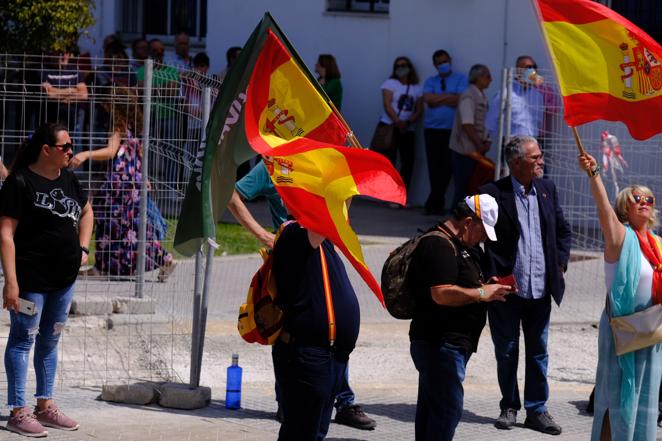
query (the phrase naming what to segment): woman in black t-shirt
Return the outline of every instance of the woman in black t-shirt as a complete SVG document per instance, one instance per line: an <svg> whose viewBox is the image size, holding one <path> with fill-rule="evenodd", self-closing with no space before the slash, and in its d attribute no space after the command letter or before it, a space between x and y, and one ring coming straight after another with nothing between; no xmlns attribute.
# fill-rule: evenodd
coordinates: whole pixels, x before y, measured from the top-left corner
<svg viewBox="0 0 662 441"><path fill-rule="evenodd" d="M53 384L57 365L57 345L60 334L65 325L74 290L74 285L80 266L87 262L93 223L93 213L85 192L72 172L66 169L73 154L73 146L69 135L63 125L48 124L41 127L19 149L10 173L0 192L0 252L5 275L2 306L10 311L11 326L5 353L9 406L12 410L7 426L8 430L28 436L45 436L44 426L76 431L78 424L59 410L52 401ZM28 355L35 342L34 361L37 384L37 406L33 412L25 403L25 386L28 367Z"/></svg>

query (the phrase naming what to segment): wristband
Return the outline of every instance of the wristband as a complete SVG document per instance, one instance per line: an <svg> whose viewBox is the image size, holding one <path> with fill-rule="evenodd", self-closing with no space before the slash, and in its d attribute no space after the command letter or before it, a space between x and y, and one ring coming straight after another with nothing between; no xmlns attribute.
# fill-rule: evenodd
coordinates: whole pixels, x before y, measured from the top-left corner
<svg viewBox="0 0 662 441"><path fill-rule="evenodd" d="M484 299L485 293L484 289L481 287L480 287L476 289L478 289L479 296L478 298L478 302L480 302Z"/></svg>
<svg viewBox="0 0 662 441"><path fill-rule="evenodd" d="M90 254L89 248L85 247L81 245L80 247L81 251L89 255L89 252Z"/></svg>
<svg viewBox="0 0 662 441"><path fill-rule="evenodd" d="M596 165L596 168L592 170L589 171L589 177L594 177L600 173L601 169L600 165Z"/></svg>

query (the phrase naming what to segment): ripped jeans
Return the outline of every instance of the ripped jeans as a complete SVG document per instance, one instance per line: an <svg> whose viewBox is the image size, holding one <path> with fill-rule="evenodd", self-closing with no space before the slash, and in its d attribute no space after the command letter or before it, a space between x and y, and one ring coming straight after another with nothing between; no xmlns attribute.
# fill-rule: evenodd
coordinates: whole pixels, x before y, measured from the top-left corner
<svg viewBox="0 0 662 441"><path fill-rule="evenodd" d="M11 326L5 353L5 365L8 387L8 407L13 408L24 407L26 403L25 398L25 389L28 366L28 358L31 347L35 342L35 347L33 364L36 376L36 392L35 397L39 399L52 399L53 387L57 365L57 347L60 336L65 324L74 293L74 284L68 287L60 290L45 293L33 292L21 292L20 297L35 303L36 314L32 316L10 311Z"/></svg>

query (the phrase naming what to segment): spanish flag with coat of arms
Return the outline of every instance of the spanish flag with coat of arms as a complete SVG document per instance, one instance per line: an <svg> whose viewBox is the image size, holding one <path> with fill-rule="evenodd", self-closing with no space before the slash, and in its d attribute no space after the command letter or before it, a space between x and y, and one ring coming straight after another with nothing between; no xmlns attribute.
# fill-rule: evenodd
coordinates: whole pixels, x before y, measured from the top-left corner
<svg viewBox="0 0 662 441"><path fill-rule="evenodd" d="M402 204L406 203L406 190L398 173L384 156L368 150L347 147L353 136L347 125L330 103L329 99L289 43L270 15L266 14L245 45L222 86L206 131L206 139L201 145L182 209L175 237L175 249L187 256L195 253L206 238L215 237L215 225L232 195L237 165L257 154L261 154L276 188L289 211L301 225L326 237L339 248L383 304L381 289L366 265L358 239L349 223L346 201L354 195L364 195Z"/></svg>
<svg viewBox="0 0 662 441"><path fill-rule="evenodd" d="M533 0L538 8L539 17L557 74L564 103L566 123L572 127L599 119L624 122L633 138L640 140L646 139L662 131L662 125L659 116L662 111L662 47L641 29L609 8L591 0Z"/></svg>

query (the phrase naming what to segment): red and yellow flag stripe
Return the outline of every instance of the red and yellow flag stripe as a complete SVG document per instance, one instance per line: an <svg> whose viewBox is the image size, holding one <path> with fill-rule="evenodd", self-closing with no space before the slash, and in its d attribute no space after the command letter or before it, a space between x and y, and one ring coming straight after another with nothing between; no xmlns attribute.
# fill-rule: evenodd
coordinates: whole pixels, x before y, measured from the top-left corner
<svg viewBox="0 0 662 441"><path fill-rule="evenodd" d="M610 9L592 0L537 0L543 29L557 73L565 107L565 119L569 125L574 126L598 119L625 122L634 138L645 139L662 131L662 125L656 115L662 108L662 47L635 25Z"/></svg>
<svg viewBox="0 0 662 441"><path fill-rule="evenodd" d="M255 66L247 91L244 124L247 139L253 149L262 154L271 177L288 210L303 226L324 236L339 248L383 304L383 299L380 287L367 266L357 237L349 223L346 201L356 195L364 195L403 204L407 201L405 187L398 173L384 156L371 151L343 147L349 129L333 111L302 70L306 67L300 66L273 32L269 32Z"/></svg>

